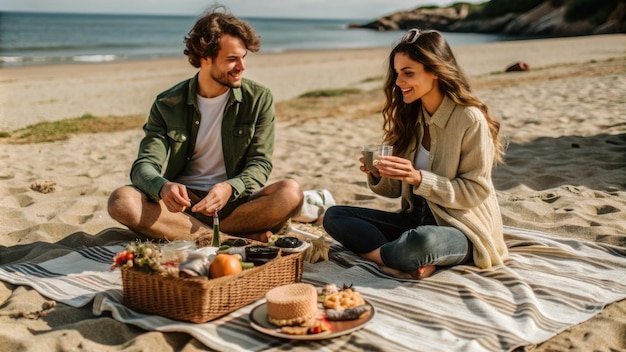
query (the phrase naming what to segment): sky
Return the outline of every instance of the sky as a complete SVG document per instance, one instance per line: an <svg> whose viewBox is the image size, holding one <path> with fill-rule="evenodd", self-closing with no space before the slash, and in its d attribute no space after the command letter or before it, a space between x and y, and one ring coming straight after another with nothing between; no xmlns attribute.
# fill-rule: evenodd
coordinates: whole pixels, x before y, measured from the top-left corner
<svg viewBox="0 0 626 352"><path fill-rule="evenodd" d="M417 7L429 5L447 6L460 0L415 0L411 1L403 0L220 0L219 3L226 6L236 15L242 17L281 17L357 19L374 19L401 10L409 10ZM213 0L1 0L0 5L0 11L51 12L127 14L182 15L197 15L216 2ZM469 0L468 2L479 3L487 0Z"/></svg>

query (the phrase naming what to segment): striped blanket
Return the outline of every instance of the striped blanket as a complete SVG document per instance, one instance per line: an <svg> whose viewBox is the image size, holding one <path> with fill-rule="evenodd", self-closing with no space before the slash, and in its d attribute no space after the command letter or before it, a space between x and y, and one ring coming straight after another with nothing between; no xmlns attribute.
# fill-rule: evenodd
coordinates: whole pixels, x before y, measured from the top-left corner
<svg viewBox="0 0 626 352"><path fill-rule="evenodd" d="M226 351L284 350L294 348L313 349L323 351L354 351L369 350L402 351L509 351L524 345L540 343L571 326L589 319L610 303L626 297L626 248L568 239L538 232L506 227L506 241L510 249L510 259L503 266L487 272L470 266L459 266L437 272L427 280L415 281L393 279L380 272L376 265L361 259L337 245L331 246L330 261L313 264L305 263L303 281L318 285L330 282L338 284L353 284L376 309L375 317L361 329L347 335L324 341L290 341L264 335L250 327L249 314L259 301L212 322L201 324L186 323L157 316L137 313L122 305L120 274L109 269L113 255L123 249L123 244L82 248L40 263L23 262L0 266L0 280L14 284L31 286L44 296L75 307L83 306L93 300L94 315L110 314L117 320L151 331L186 332L211 349Z"/></svg>

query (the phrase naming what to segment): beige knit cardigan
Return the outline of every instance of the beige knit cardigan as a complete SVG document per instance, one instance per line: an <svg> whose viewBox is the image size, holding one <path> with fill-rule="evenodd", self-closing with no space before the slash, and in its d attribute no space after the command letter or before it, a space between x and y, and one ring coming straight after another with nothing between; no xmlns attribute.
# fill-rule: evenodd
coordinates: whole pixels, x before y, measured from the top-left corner
<svg viewBox="0 0 626 352"><path fill-rule="evenodd" d="M400 156L410 160L415 160L416 146L421 142L423 135L423 124L427 123L430 128L431 145L430 150L429 171L421 170L422 180L418 187L386 178L378 179L368 175L369 187L377 194L394 198L401 197L401 212L412 212L414 208L412 193L425 198L439 226L452 226L462 231L473 244L473 259L476 266L486 269L502 264L509 254L503 238L503 230L501 214L491 176L493 166L494 146L486 119L477 107L458 105L446 96L437 111L431 116L423 109L418 118L418 134L406 153Z"/></svg>

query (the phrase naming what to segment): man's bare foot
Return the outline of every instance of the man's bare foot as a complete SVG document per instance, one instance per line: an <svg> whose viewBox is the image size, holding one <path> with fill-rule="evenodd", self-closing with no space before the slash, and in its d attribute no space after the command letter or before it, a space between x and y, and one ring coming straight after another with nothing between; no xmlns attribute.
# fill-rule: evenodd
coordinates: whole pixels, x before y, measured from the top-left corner
<svg viewBox="0 0 626 352"><path fill-rule="evenodd" d="M432 265L423 266L410 273L405 272L382 265L380 267L383 272L389 275L397 278L406 279L423 279L428 277L432 275L436 270L436 266Z"/></svg>
<svg viewBox="0 0 626 352"><path fill-rule="evenodd" d="M240 237L249 239L265 243L269 242L269 240L273 235L274 234L270 231L261 231L263 232L253 233L247 234L239 236Z"/></svg>

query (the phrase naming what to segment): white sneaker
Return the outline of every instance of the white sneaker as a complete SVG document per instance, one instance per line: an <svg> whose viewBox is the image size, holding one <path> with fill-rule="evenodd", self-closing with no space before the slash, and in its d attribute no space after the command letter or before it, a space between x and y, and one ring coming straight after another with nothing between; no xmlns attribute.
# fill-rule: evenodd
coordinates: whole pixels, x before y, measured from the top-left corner
<svg viewBox="0 0 626 352"><path fill-rule="evenodd" d="M300 215L292 218L292 220L305 223L315 222L325 211L330 206L337 205L331 193L325 189L321 190L310 190L304 191L304 201Z"/></svg>

